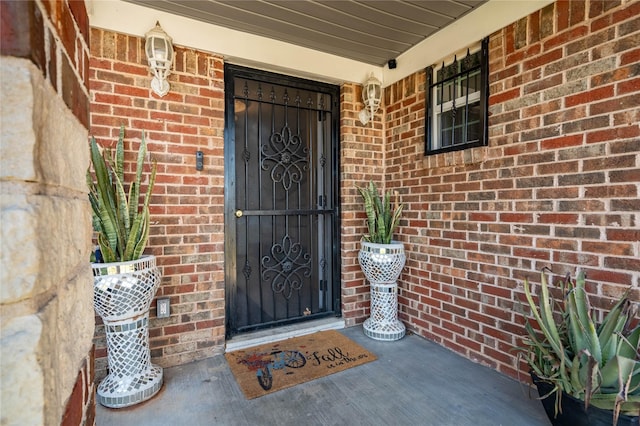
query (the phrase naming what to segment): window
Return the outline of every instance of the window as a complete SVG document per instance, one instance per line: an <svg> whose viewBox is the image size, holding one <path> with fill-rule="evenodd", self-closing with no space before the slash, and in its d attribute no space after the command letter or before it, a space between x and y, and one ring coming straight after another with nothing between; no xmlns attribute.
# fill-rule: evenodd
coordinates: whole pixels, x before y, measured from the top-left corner
<svg viewBox="0 0 640 426"><path fill-rule="evenodd" d="M462 60L454 56L452 63L428 67L426 71L427 75L425 143L425 155L470 148L487 144L488 78L488 37L477 46L475 51L468 49L466 55Z"/></svg>

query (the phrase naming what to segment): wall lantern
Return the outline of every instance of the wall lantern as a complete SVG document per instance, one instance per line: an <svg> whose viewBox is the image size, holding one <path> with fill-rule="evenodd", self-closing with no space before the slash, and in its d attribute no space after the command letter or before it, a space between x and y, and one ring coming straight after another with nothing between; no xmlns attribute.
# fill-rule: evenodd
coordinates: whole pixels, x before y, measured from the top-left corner
<svg viewBox="0 0 640 426"><path fill-rule="evenodd" d="M381 82L371 73L369 78L364 84L362 91L362 101L364 105L364 109L362 109L358 115L360 121L364 126L371 120L372 120L375 113L379 107L381 100ZM372 128L373 126L373 120L372 122Z"/></svg>
<svg viewBox="0 0 640 426"><path fill-rule="evenodd" d="M158 21L155 27L146 33L145 50L150 68L154 75L151 84L152 90L161 97L165 95L169 92L170 86L167 80L166 80L170 73L173 62L173 58L174 54L171 37L161 28Z"/></svg>

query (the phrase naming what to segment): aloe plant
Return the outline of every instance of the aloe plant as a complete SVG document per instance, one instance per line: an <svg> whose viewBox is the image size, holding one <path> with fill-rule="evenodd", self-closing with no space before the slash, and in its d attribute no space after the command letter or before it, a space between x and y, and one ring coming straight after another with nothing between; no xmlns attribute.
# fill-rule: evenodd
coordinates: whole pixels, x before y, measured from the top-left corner
<svg viewBox="0 0 640 426"><path fill-rule="evenodd" d="M631 289L627 289L601 323L595 321L595 312L591 307L585 285L585 273L580 271L573 282L569 276L558 282L563 299L559 300L552 297L544 270L541 275L539 302L536 304L528 279L524 281L525 296L531 310L532 318L528 318L525 325L528 334L524 341L524 347L518 348L535 375L554 386L556 414L559 410L562 391L585 402L585 408L590 405L613 411L614 424L616 424L620 413L637 416L640 411L640 327L637 320L637 307L630 299Z"/></svg>
<svg viewBox="0 0 640 426"><path fill-rule="evenodd" d="M93 225L104 263L136 260L140 258L148 240L150 224L149 202L156 175L156 162L153 163L145 197L140 201L140 190L146 150L145 136L143 132L136 163L135 180L125 188L124 173L124 127L121 127L115 151L106 149L101 152L93 136L90 142L90 150L93 173L87 169L87 184L89 188L89 197L93 213Z"/></svg>
<svg viewBox="0 0 640 426"><path fill-rule="evenodd" d="M377 188L373 181L370 181L368 186L363 188L357 187L364 200L364 205L367 218L368 233L363 236L364 240L371 243L388 244L391 242L394 232L399 223L402 213L404 205L397 202L397 194L393 209L391 203L391 192L387 191L382 199Z"/></svg>

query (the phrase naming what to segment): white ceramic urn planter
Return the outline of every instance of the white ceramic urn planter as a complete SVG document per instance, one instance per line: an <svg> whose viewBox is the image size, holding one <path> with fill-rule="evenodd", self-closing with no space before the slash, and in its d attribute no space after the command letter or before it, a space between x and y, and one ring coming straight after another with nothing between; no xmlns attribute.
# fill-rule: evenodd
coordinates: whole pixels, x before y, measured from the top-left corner
<svg viewBox="0 0 640 426"><path fill-rule="evenodd" d="M105 379L99 384L97 392L98 402L107 407L118 408L130 406L149 399L159 391L163 383L163 371L161 367L151 364L148 337L148 325L150 305L160 283L160 272L156 265L156 256L146 256L134 261L111 263L92 263L94 279L94 307L104 322L107 345L107 354L109 373Z"/></svg>
<svg viewBox="0 0 640 426"><path fill-rule="evenodd" d="M358 258L362 269L370 285L371 298L370 317L363 324L364 332L368 337L378 340L392 341L402 338L405 334L405 326L398 318L397 285L397 280L404 266L406 259L403 243L394 242L387 244L379 244L362 241Z"/></svg>

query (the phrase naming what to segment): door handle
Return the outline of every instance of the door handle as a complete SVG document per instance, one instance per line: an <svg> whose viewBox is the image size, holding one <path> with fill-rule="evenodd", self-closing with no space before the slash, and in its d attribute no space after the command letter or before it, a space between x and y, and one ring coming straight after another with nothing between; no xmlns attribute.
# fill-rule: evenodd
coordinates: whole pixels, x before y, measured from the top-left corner
<svg viewBox="0 0 640 426"><path fill-rule="evenodd" d="M243 211L241 210L236 210L235 215L238 219L239 218L243 216Z"/></svg>

